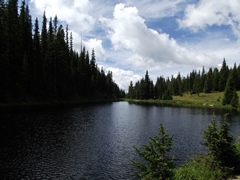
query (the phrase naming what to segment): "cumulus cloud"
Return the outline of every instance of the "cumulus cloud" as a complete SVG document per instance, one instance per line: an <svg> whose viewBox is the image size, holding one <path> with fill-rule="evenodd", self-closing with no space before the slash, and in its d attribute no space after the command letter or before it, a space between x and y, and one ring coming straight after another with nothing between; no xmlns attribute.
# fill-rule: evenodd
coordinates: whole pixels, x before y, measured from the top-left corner
<svg viewBox="0 0 240 180"><path fill-rule="evenodd" d="M93 49L94 49L95 55L97 60L105 60L106 58L106 54L105 49L104 49L102 44L102 40L101 40L94 38L87 39L83 39L83 37L77 33L73 31L72 33L73 35L73 44L75 48L75 50L79 52L81 51L81 47L85 47L86 49L89 53L90 56L91 54Z"/></svg>
<svg viewBox="0 0 240 180"><path fill-rule="evenodd" d="M136 74L135 75L133 71L125 70L118 68L114 68L110 67L112 68L107 68L107 71L111 71L113 75L113 80L118 84L120 88L126 91L128 91L128 88L130 84L130 81L132 81L134 85L138 80L140 80L142 77Z"/></svg>
<svg viewBox="0 0 240 180"><path fill-rule="evenodd" d="M92 51L93 48L97 59L98 60L105 60L106 58L105 50L104 49L102 45L102 40L99 40L95 38L92 38L86 41L83 41L83 44L89 52L90 54Z"/></svg>
<svg viewBox="0 0 240 180"><path fill-rule="evenodd" d="M30 2L39 13L37 14L43 13L45 10L47 18L56 16L57 14L57 16L59 20L64 21L70 26L72 30L84 32L88 32L92 30L93 30L96 20L90 15L89 11L91 7L91 3L87 0L80 0L82 1L74 0L31 0Z"/></svg>
<svg viewBox="0 0 240 180"><path fill-rule="evenodd" d="M189 28L196 32L200 29L204 29L207 26L211 26L215 25L219 26L223 25L227 25L231 26L234 33L237 37L240 37L240 1L238 0L224 1L226 0L200 0L198 4L191 4L187 6L183 19L179 19L178 22L181 28Z"/></svg>
<svg viewBox="0 0 240 180"><path fill-rule="evenodd" d="M156 31L147 27L143 18L138 15L138 9L135 7L127 7L123 4L116 4L113 15L113 19L109 19L103 18L101 20L104 25L108 28L108 36L112 43L115 51L122 49L125 49L130 51L134 54L126 60L131 63L132 66L145 68L148 66L154 67L158 67L164 64L169 64L169 63L185 65L196 65L201 66L204 64L207 66L212 63L212 57L199 53L192 51L180 46L173 38L170 38L168 34L164 33L160 34Z"/></svg>

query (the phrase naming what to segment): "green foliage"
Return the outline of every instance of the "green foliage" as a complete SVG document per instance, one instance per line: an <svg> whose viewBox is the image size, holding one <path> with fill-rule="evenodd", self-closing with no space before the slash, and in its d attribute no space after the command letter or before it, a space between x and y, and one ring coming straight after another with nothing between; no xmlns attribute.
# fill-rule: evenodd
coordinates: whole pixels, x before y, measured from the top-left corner
<svg viewBox="0 0 240 180"><path fill-rule="evenodd" d="M174 178L177 180L205 180L212 179L210 180L226 179L234 172L239 171L240 155L240 143L235 144L234 139L229 130L229 126L226 121L226 116L220 126L216 123L214 115L212 121L208 126L207 130L203 131L204 141L202 145L206 146L208 150L208 154L201 155L187 162L180 167L176 169Z"/></svg>
<svg viewBox="0 0 240 180"><path fill-rule="evenodd" d="M212 163L211 161L212 168L213 170L220 169L221 169L227 173L229 173L236 168L238 163L237 160L236 146L234 143L234 139L232 135L230 133L229 126L226 119L226 115L224 119L219 128L217 125L215 119L214 115L212 121L209 125L208 124L207 130L203 131L203 134L204 142L202 142L202 145L206 146L208 150L209 154L212 158Z"/></svg>
<svg viewBox="0 0 240 180"><path fill-rule="evenodd" d="M236 63L234 64L234 68L232 69L229 77L227 83L224 94L224 97L222 103L224 105L231 104L232 107L236 108L238 105L238 97L236 92L238 77Z"/></svg>
<svg viewBox="0 0 240 180"><path fill-rule="evenodd" d="M213 77L212 68L210 68L207 74L206 79L204 86L204 92L207 93L211 93L211 92L213 88Z"/></svg>
<svg viewBox="0 0 240 180"><path fill-rule="evenodd" d="M201 91L200 74L200 71L198 75L197 74L194 80L193 88L193 92L197 94L199 97L199 94Z"/></svg>
<svg viewBox="0 0 240 180"><path fill-rule="evenodd" d="M212 107L216 103L218 107L227 105L231 105L232 107L237 109L239 105L238 95L233 91L240 91L240 64L237 68L236 63L235 63L233 68L229 69L224 58L221 70L219 72L218 68L209 68L209 72L205 72L204 66L202 72L194 70L186 77L182 77L179 72L178 77L171 76L171 79L165 78L163 76L157 77L155 85L150 79L147 70L145 77L135 83L135 85L130 81L129 91L127 97L131 99L138 99L140 100L145 99L172 100L172 96L175 96L174 99L178 99L184 95L184 94L188 94L192 95L197 94L199 101L202 101L202 97L208 96L213 93L217 93L221 92L225 90L223 99L222 95L213 100L215 101L211 103ZM201 104L209 104L208 100L205 101ZM217 103L221 101L220 98L222 103Z"/></svg>
<svg viewBox="0 0 240 180"><path fill-rule="evenodd" d="M213 116L212 122L208 125L207 129L203 131L203 136L204 140L201 144L207 147L209 153L200 155L186 162L178 168L174 169L175 165L175 158L167 155L172 148L172 142L173 136L169 137L164 129L163 125L161 125L158 134L152 137L147 145L143 145L141 149L135 148L136 152L144 161L138 162L133 161L133 165L134 165L140 170L134 174L139 178L148 180L161 179L188 180L213 180L226 179L234 173L239 173L240 169L239 165L240 163L240 140L238 137L237 143L234 143L234 139L230 132L228 123L225 116L224 120L220 125L216 123L215 116Z"/></svg>
<svg viewBox="0 0 240 180"><path fill-rule="evenodd" d="M227 81L229 73L229 69L226 63L226 61L224 58L220 72L219 83L219 91L224 91L224 90L226 86Z"/></svg>
<svg viewBox="0 0 240 180"><path fill-rule="evenodd" d="M172 148L172 142L173 136L168 136L167 131L168 133L168 131L164 129L163 125L160 125L158 135L151 137L149 142L147 145L143 145L141 150L135 147L136 153L146 162L137 162L133 161L133 165L137 167L140 171L140 172L135 173L135 177L136 176L142 179L151 180L155 180L159 179L161 180L172 179L174 174L175 161L174 157L168 155L168 154Z"/></svg>
<svg viewBox="0 0 240 180"><path fill-rule="evenodd" d="M233 108L237 108L239 102L239 98L237 93L236 90L234 90L232 98L230 103Z"/></svg>
<svg viewBox="0 0 240 180"><path fill-rule="evenodd" d="M165 91L162 97L162 100L172 100L173 98L171 95L170 90L169 89L165 90Z"/></svg>
<svg viewBox="0 0 240 180"><path fill-rule="evenodd" d="M225 175L226 176L222 171L221 169L212 169L211 164L208 163L212 161L212 160L210 156L208 155L202 155L198 157L193 159L190 161L186 162L181 166L175 170L174 180L215 180L224 179Z"/></svg>

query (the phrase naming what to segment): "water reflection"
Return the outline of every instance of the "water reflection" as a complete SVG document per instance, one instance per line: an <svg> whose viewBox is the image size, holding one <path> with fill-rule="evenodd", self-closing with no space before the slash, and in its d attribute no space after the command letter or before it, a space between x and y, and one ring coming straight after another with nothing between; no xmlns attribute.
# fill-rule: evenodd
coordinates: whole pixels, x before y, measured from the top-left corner
<svg viewBox="0 0 240 180"><path fill-rule="evenodd" d="M122 102L106 104L52 109L38 109L29 111L23 110L16 112L0 112L1 125L0 123L1 142L0 153L1 153L0 164L1 171L4 179L131 179L134 168L129 160L138 158L135 154L133 146L139 147L148 142L149 137L157 133L160 124L164 125L174 137L172 154L180 160L179 163L183 162L191 155L199 153L204 151L204 148L198 144L202 139L201 132L211 120L214 111L216 115L216 119L222 120L225 112L211 109L159 107L155 106L141 106ZM229 114L229 120L231 132L236 136L240 135L239 131L240 123L238 114Z"/></svg>

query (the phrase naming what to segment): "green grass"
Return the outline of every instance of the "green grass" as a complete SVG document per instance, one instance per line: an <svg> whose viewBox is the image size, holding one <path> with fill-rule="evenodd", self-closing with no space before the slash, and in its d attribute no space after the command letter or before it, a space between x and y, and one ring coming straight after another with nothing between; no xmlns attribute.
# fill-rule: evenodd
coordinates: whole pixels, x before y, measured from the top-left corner
<svg viewBox="0 0 240 180"><path fill-rule="evenodd" d="M175 169L175 173L174 180L211 180L228 179L230 180L235 179L239 179L240 177L240 169L235 169L237 174L229 175L228 170L223 168L222 169L218 168L212 168L211 162L212 162L211 156L207 154L203 154L186 162L182 165L179 167ZM238 137L236 144L237 151L237 155L239 160L238 162L240 162L240 137Z"/></svg>
<svg viewBox="0 0 240 180"><path fill-rule="evenodd" d="M183 96L173 96L173 100L166 100L168 101L160 100L152 100L154 99L148 100L139 100L125 99L126 101L134 103L138 103L153 104L157 105L168 106L189 107L199 107L216 108L229 109L233 109L230 105L222 106L222 100L224 96L224 92L214 92L210 93L200 93L199 96L196 94L184 93ZM239 113L240 111L240 105L239 103L237 110ZM240 91L238 91L238 95L240 98Z"/></svg>
<svg viewBox="0 0 240 180"><path fill-rule="evenodd" d="M209 156L205 154L193 159L190 161L188 161L181 166L175 170L175 173L174 180L215 180L224 179L225 175L220 169L215 169L214 171L211 167L210 163L209 163L211 160Z"/></svg>
<svg viewBox="0 0 240 180"><path fill-rule="evenodd" d="M173 96L173 101L185 104L187 103L188 104L202 106L219 107L223 106L222 105L221 103L223 98L223 92L215 92L213 93L207 93L209 94L204 93L200 93L199 96L196 94L191 95L191 94L184 93L183 96Z"/></svg>

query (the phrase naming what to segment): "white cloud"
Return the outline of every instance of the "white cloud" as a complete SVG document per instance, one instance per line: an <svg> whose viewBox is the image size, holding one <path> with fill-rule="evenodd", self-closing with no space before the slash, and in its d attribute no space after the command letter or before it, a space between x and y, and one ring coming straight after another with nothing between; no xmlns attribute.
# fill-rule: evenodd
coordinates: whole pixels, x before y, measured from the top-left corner
<svg viewBox="0 0 240 180"><path fill-rule="evenodd" d="M143 1L137 1L137 2L134 0L127 0L126 3L127 6L134 6L138 8L139 10L139 14L145 18L160 18L172 16L181 10L181 8L179 8L180 5L186 1L184 0L170 0L152 1L147 0Z"/></svg>
<svg viewBox="0 0 240 180"><path fill-rule="evenodd" d="M122 69L116 68L107 68L107 71L111 71L113 75L113 80L118 84L120 88L126 90L124 91L128 91L128 88L130 84L130 81L134 82L133 83L133 85L139 80L143 77L140 76L133 73L135 72L131 71L127 71Z"/></svg>
<svg viewBox="0 0 240 180"><path fill-rule="evenodd" d="M72 30L84 32L88 32L92 30L93 30L96 20L90 15L89 11L92 7L90 1L88 0L80 0L82 1L74 0L31 0L30 2L39 13L35 12L35 13L39 14L43 14L44 10L45 11L48 18L53 17L57 14L58 19L65 22L69 25Z"/></svg>
<svg viewBox="0 0 240 180"><path fill-rule="evenodd" d="M229 1L221 0L200 0L193 4L187 5L187 0L145 0L141 1L129 0L122 0L127 5L121 4L116 5L116 1L107 0L30 0L30 10L33 18L38 17L41 23L43 12L46 11L47 18L51 17L58 16L59 24L69 24L69 31L73 31L73 41L75 50L80 51L81 41L91 55L93 47L96 54L97 64L113 72L113 77L116 83L122 88L127 90L131 79L134 83L143 77L146 70L149 70L150 77L155 80L157 76L163 75L166 77L179 72L185 75L193 69L197 69L203 66L207 67L215 67L220 64L225 56L227 63L238 62L240 49L239 48L240 40L234 42L230 39L233 35L227 35L219 29L219 35L212 31L201 31L201 40L197 34L189 33L188 29L185 29L183 36L186 35L182 42L178 30L172 28L170 32L165 27L163 31L155 31L161 29L161 25L165 25L164 19L171 16L174 20L176 14L181 15L183 11L185 15L178 20L179 26L182 28L189 28L196 32L200 29L204 29L215 25L219 26L224 25L230 26L236 37L240 37L240 13L239 0L233 0ZM154 29L150 29L147 25L149 22ZM172 38L177 37L179 42ZM171 24L166 24L170 28ZM142 76L135 75L138 73ZM196 38L194 40L193 34ZM174 33L169 35L168 33Z"/></svg>
<svg viewBox="0 0 240 180"><path fill-rule="evenodd" d="M212 54L218 61L219 64L223 64L222 63L223 58L225 58L228 65L231 67L233 66L236 61L236 63L240 62L240 41L236 41L236 42L230 40L230 39L222 37L221 35L217 35L210 38L211 37L203 38L202 40L195 44L191 44L185 45L190 47L196 49L198 49L208 54ZM216 64L212 67L216 67L217 66L217 62Z"/></svg>
<svg viewBox="0 0 240 180"><path fill-rule="evenodd" d="M212 64L214 60L210 56L192 51L180 46L173 38L170 38L168 34L164 33L160 34L156 31L147 27L145 23L145 20L138 15L138 9L135 7L127 7L123 4L116 4L113 15L113 19L102 18L101 21L108 29L108 36L112 43L115 51L122 49L129 51L131 51L133 55L127 58L128 63L135 67L140 68L145 68L145 69L149 67L156 68L168 63L183 65L195 65L202 66L204 63L207 66Z"/></svg>
<svg viewBox="0 0 240 180"><path fill-rule="evenodd" d="M102 45L102 40L94 39L96 38L92 38L86 41L83 41L83 44L89 52L90 54L92 51L93 48L97 59L98 60L105 60L106 58L105 51Z"/></svg>
<svg viewBox="0 0 240 180"><path fill-rule="evenodd" d="M232 0L228 1L224 0L200 0L198 4L191 4L187 6L184 17L181 21L180 18L178 21L181 28L189 28L196 32L200 29L204 29L207 26L211 26L215 25L219 26L223 25L227 25L231 26L234 33L237 37L240 37L240 1L238 0Z"/></svg>
<svg viewBox="0 0 240 180"><path fill-rule="evenodd" d="M87 35L91 35L90 32L95 30L96 24L97 19L93 17L95 15L92 13L93 5L89 0L80 0L82 1L74 0L31 0L30 2L34 9L40 13L37 14L43 14L44 10L48 19L57 15L59 22L64 22L69 25L69 29L73 32L73 37L74 49L80 51L81 43L85 46L87 51L88 50L90 54L94 48L98 60L105 60L106 56L105 51L102 45L102 40L94 38L84 39L84 41L80 34ZM34 12L35 14L38 12Z"/></svg>
<svg viewBox="0 0 240 180"><path fill-rule="evenodd" d="M106 58L106 54L105 49L104 49L102 44L102 40L96 39L97 38L84 39L77 33L73 31L72 33L73 35L73 44L75 48L76 51L80 52L81 47L85 47L88 52L89 52L90 57L93 49L94 49L95 55L97 60L105 60Z"/></svg>

